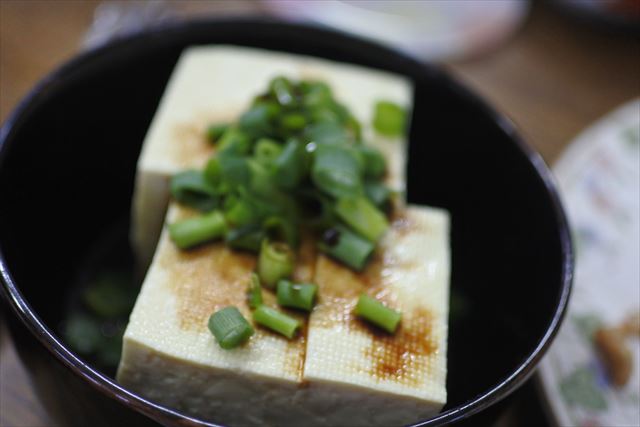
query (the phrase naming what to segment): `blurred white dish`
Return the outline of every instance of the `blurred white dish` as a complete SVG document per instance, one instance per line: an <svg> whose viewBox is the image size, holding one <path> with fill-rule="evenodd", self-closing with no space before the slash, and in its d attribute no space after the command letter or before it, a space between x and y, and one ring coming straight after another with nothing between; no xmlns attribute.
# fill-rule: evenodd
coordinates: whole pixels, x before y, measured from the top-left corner
<svg viewBox="0 0 640 427"><path fill-rule="evenodd" d="M345 31L357 34L392 46L402 50L420 59L439 60L446 58L466 56L478 53L496 45L507 38L517 29L529 10L529 0L504 0L500 1L482 0L432 0L428 1L416 0L381 1L369 0L306 0L302 1L280 0L262 0L273 13L291 19L317 22Z"/></svg>

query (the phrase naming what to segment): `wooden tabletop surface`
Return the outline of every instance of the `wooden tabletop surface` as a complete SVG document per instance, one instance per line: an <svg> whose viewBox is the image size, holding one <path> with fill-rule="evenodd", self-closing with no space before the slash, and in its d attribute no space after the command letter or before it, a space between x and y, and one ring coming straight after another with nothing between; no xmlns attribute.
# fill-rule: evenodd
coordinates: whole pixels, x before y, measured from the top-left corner
<svg viewBox="0 0 640 427"><path fill-rule="evenodd" d="M527 21L516 35L497 49L474 59L443 64L452 72L481 94L515 122L529 141L550 164L554 161L574 136L592 122L617 106L640 95L640 45L637 40L593 29L565 18L546 3L535 2ZM97 1L56 1L0 0L0 120L4 121L17 103L40 78L80 50L82 37L92 22ZM17 358L9 336L0 324L0 426L13 427L22 426L29 427L53 425L33 393L24 369ZM261 11L260 4L249 1L232 2L216 1L213 9L220 12ZM204 3L191 1L181 6L198 10Z"/></svg>

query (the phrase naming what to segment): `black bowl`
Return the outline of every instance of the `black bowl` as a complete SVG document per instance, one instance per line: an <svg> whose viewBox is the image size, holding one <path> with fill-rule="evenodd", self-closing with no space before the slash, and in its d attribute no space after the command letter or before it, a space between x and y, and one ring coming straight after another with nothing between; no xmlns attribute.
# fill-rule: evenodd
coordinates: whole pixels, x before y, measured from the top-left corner
<svg viewBox="0 0 640 427"><path fill-rule="evenodd" d="M66 425L137 425L154 424L209 425L149 402L119 386L113 379L85 362L64 344L56 331L63 317L72 277L76 277L96 240L129 212L136 161L146 131L176 60L184 47L195 44L224 43L312 55L396 72L410 77L416 85L408 171L408 197L411 202L444 207L452 213L452 294L468 301L465 313L450 321L448 390L449 402L441 414L417 425L432 425L461 420L491 406L516 389L531 374L556 333L566 307L572 275L572 254L569 230L549 171L539 156L523 142L509 121L439 70L374 43L325 29L256 19L195 21L156 29L121 40L79 56L39 83L2 127L0 135L0 267L4 308L17 348L48 408Z"/></svg>

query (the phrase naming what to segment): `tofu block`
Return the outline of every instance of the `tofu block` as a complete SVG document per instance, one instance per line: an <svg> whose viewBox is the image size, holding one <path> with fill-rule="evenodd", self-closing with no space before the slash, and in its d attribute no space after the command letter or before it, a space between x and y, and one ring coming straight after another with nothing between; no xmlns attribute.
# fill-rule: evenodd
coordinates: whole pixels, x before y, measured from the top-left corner
<svg viewBox="0 0 640 427"><path fill-rule="evenodd" d="M232 251L222 243L209 244L187 251L180 250L172 243L166 230L162 234L156 254L143 284L124 336L123 353L116 379L124 386L156 402L194 416L232 426L259 425L280 425L285 415L303 418L291 401L300 390L305 348L305 336L289 341L262 328L256 328L255 333L246 345L230 350L220 348L207 326L209 316L215 311L229 305L235 305L249 321L252 316L246 302L246 292L250 274L255 269L256 256ZM299 265L294 274L296 280L307 281L312 279L316 257L312 241L305 241L302 245ZM167 215L167 223L194 214L172 204ZM275 306L275 295L264 291L265 303ZM304 315L290 313L303 321Z"/></svg>
<svg viewBox="0 0 640 427"><path fill-rule="evenodd" d="M214 147L206 141L205 131L209 124L234 121L250 104L254 96L264 91L270 79L278 75L284 75L293 79L318 79L329 84L338 100L347 106L363 126L363 135L366 141L380 149L387 157L389 164L388 185L399 191L405 191L406 138L384 138L374 133L371 127L373 107L378 99L390 100L411 109L413 88L411 82L405 77L367 68L310 57L234 46L193 46L185 50L177 63L145 139L139 160L133 204L131 241L140 264L144 269L151 261L164 219L169 194L168 185L170 176L185 169L202 167L214 151Z"/></svg>
<svg viewBox="0 0 640 427"><path fill-rule="evenodd" d="M246 345L232 350L221 350L206 327L208 318L213 311L228 305L236 305L247 319L251 318L245 299L246 286L256 261L254 256L232 251L218 242L187 251L178 250L164 232L125 332L123 354L117 378L121 384L151 400L193 416L230 426L334 426L338 425L385 426L403 425L437 413L446 401L446 368L449 264L448 215L444 211L421 207L409 207L397 215L370 265L361 273L355 273L324 256L316 254L312 240L304 239L294 280L316 282L319 286L319 300L301 336L291 341L258 327L255 334ZM394 336L383 333L356 318L352 311L361 292L375 296L403 313L402 324ZM166 222L172 222L190 213L174 205L169 210ZM264 291L265 304L276 306L274 294Z"/></svg>
<svg viewBox="0 0 640 427"><path fill-rule="evenodd" d="M370 263L362 273L357 273L319 254L315 274L315 281L319 286L320 301L310 316L303 378L313 395L312 412L324 415L321 425L348 425L376 426L395 426L414 422L439 412L446 402L447 342L450 261L449 238L449 216L444 210L411 206L397 216ZM368 325L352 313L361 292L368 294L403 312L401 325L394 335L386 334Z"/></svg>

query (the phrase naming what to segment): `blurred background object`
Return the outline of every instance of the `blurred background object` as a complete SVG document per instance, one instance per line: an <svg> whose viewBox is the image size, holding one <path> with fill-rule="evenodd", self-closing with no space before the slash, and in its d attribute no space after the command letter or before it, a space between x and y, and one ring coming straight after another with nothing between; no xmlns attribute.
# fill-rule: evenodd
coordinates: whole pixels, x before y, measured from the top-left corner
<svg viewBox="0 0 640 427"><path fill-rule="evenodd" d="M458 0L454 2L446 0L398 0L393 2L368 0L264 0L259 4L254 4L266 12L287 20L300 21L328 26L393 46L422 60L439 60L472 56L496 47L514 33L523 21L529 8L529 0ZM94 20L85 38L85 47L94 47L112 38L139 31L150 26L209 12L233 14L242 11L236 5L229 7L231 2L208 2L194 3L190 8L181 3L162 0L151 1L105 2L96 7Z"/></svg>
<svg viewBox="0 0 640 427"><path fill-rule="evenodd" d="M280 16L291 19L315 22L360 35L395 47L423 60L438 60L460 58L476 55L496 47L514 33L523 21L529 8L529 0L459 0L455 1L441 0L422 1L418 0L379 1L373 0L332 0L310 1L264 0L269 10Z"/></svg>
<svg viewBox="0 0 640 427"><path fill-rule="evenodd" d="M436 62L464 81L517 123L529 141L549 163L554 162L579 132L608 112L640 95L640 45L636 36L640 13L640 0L521 0L499 1L458 0L408 1L283 1L279 0L191 1L131 1L1 0L0 5L0 120L4 121L19 101L38 80L82 49L94 48L112 39L177 20L214 15L221 18L248 14L310 22L314 25L326 25L391 44L419 58ZM8 337L0 324L0 426L53 425L33 394ZM543 416L543 405L534 383L530 382L503 404L506 410L499 426L540 426L550 422ZM579 25L581 20L597 25Z"/></svg>
<svg viewBox="0 0 640 427"><path fill-rule="evenodd" d="M640 1L636 0L551 0L559 9L567 14L585 22L585 23L613 31L624 32L637 35L640 31Z"/></svg>
<svg viewBox="0 0 640 427"><path fill-rule="evenodd" d="M640 129L640 99L630 102L610 113L582 132L567 149L554 167L566 211L573 230L576 264L572 295L565 321L556 339L539 367L541 382L555 420L560 425L595 426L640 426L640 265Z"/></svg>

